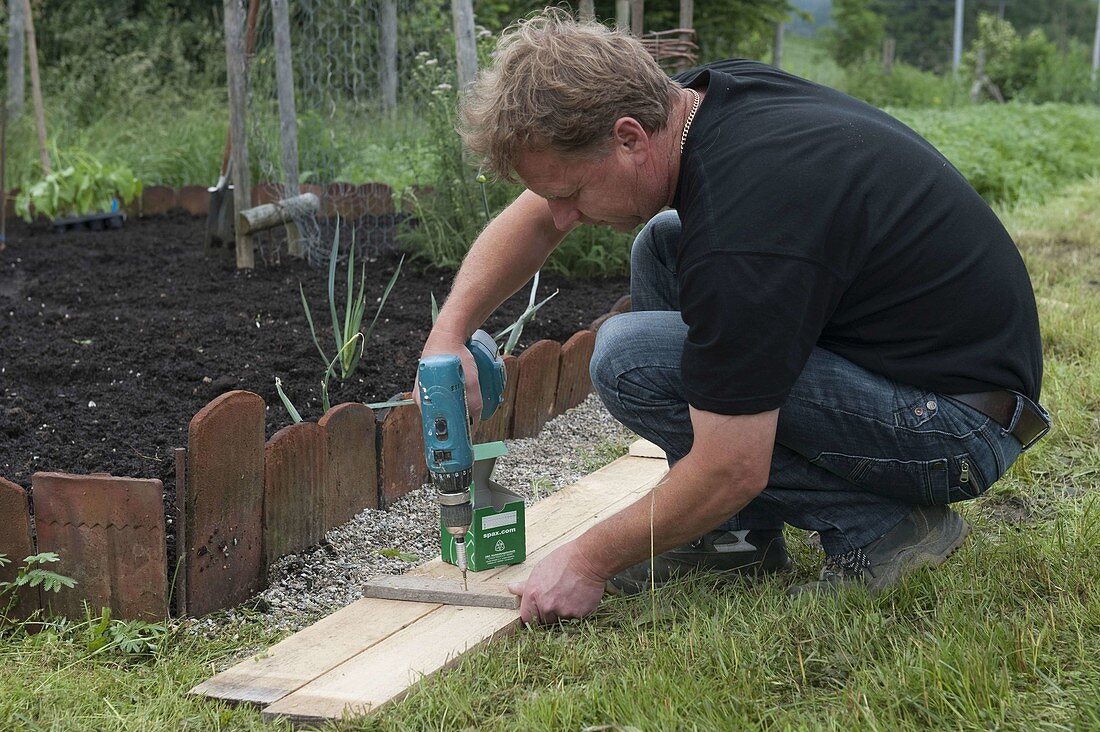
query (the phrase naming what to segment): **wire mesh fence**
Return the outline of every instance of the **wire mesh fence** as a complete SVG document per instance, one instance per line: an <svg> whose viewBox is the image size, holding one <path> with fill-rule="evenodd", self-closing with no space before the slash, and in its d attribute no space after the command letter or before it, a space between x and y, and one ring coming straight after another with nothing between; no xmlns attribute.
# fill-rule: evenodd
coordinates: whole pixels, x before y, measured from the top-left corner
<svg viewBox="0 0 1100 732"><path fill-rule="evenodd" d="M429 55L451 69L454 47L449 3L432 0L296 0L290 3L290 26L297 121L299 181L286 181L282 164L276 84L274 31L271 11L261 12L257 21L255 45L249 68L250 95L248 109L251 166L271 198L294 196L300 187L317 192L323 201L320 214L296 220L308 260L317 266L327 263L335 228L325 224L333 215L342 217L341 237L380 251L392 247L398 208L384 187L370 184L382 178L363 151L388 141L375 133L386 131L389 135L405 121L414 122L425 105L424 90L411 82L414 66ZM274 250L281 244L279 233L257 238L261 249Z"/></svg>

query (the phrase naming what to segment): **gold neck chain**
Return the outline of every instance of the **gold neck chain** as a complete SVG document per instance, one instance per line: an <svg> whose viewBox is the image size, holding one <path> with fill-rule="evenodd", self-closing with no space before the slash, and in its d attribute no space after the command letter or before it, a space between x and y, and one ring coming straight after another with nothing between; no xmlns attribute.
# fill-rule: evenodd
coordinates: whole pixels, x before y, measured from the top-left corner
<svg viewBox="0 0 1100 732"><path fill-rule="evenodd" d="M680 152L683 153L687 138L691 125L700 105L701 97L699 93L691 87L687 89L694 97L694 103L685 123L681 139L680 148Z"/></svg>

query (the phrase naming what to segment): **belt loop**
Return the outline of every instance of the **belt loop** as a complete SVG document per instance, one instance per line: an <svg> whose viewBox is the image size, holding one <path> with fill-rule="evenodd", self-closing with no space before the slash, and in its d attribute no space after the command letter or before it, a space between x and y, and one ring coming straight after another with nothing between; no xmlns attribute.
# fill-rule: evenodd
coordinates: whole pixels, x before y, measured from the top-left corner
<svg viewBox="0 0 1100 732"><path fill-rule="evenodd" d="M1024 397L1016 391L1008 390L1015 398L1015 406L1009 424L1003 428L1003 434L1012 434L1016 428L1024 408Z"/></svg>

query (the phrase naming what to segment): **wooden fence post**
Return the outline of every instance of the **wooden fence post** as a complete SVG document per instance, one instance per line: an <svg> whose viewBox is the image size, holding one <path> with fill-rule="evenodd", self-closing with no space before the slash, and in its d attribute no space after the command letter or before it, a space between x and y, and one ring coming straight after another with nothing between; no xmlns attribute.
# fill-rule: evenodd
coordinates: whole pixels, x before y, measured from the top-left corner
<svg viewBox="0 0 1100 732"><path fill-rule="evenodd" d="M615 6L616 8L616 30L623 31L629 30L630 24L630 9L631 4L630 0L616 0Z"/></svg>
<svg viewBox="0 0 1100 732"><path fill-rule="evenodd" d="M381 41L380 45L381 63L381 83L383 107L385 112L392 113L396 110L398 81L397 66L397 21L396 0L382 0L381 9Z"/></svg>
<svg viewBox="0 0 1100 732"><path fill-rule="evenodd" d="M630 0L630 24L631 34L635 37L640 39L644 32L644 0Z"/></svg>
<svg viewBox="0 0 1100 732"><path fill-rule="evenodd" d="M25 24L25 5L23 0L8 0L9 24L7 67L7 108L10 119L16 119L22 114L25 94L25 48L24 44Z"/></svg>
<svg viewBox="0 0 1100 732"><path fill-rule="evenodd" d="M580 0L578 9L579 19L582 21L590 22L595 20L594 4L594 0Z"/></svg>
<svg viewBox="0 0 1100 732"><path fill-rule="evenodd" d="M27 50L28 50L33 99L35 111L36 127L38 136L40 159L43 175L48 175L51 170L50 162L48 153L43 101L37 55L36 39L30 0L23 0L26 26Z"/></svg>
<svg viewBox="0 0 1100 732"><path fill-rule="evenodd" d="M687 30L693 29L693 16L694 4L693 0L680 0L679 28ZM680 40L686 44L694 41L692 32L685 32L680 35ZM683 71L691 67L691 62L687 59L682 59L677 66L678 70Z"/></svg>
<svg viewBox="0 0 1100 732"><path fill-rule="evenodd" d="M246 133L247 119L247 87L246 58L243 33L244 26L242 9L239 0L224 0L224 19L230 116L232 168L234 187L234 205L237 212L251 208L251 181L248 163L248 150ZM251 237L237 230L236 235L236 267L250 269L254 267L254 255Z"/></svg>
<svg viewBox="0 0 1100 732"><path fill-rule="evenodd" d="M475 79L477 72L477 57L472 0L451 0L453 27L455 38L459 90Z"/></svg>
<svg viewBox="0 0 1100 732"><path fill-rule="evenodd" d="M273 18L277 91L280 122L281 158L284 176L283 199L289 199L299 194L299 167L296 110L288 7L287 0L271 0ZM288 253L293 256L303 257L303 248L298 226L289 226L288 230Z"/></svg>

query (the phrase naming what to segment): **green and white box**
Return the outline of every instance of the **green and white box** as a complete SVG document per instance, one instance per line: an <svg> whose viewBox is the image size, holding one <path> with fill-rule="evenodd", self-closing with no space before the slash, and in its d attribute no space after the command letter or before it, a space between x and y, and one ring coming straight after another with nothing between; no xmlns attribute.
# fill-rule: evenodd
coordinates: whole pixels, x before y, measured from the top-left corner
<svg viewBox="0 0 1100 732"><path fill-rule="evenodd" d="M522 563L526 558L525 513L523 497L492 481L491 476L497 458L508 453L505 444L500 441L473 446L474 458L472 494L472 522L466 537L467 562L470 571L480 571L502 566ZM444 561L456 565L455 540L441 524L441 555Z"/></svg>

